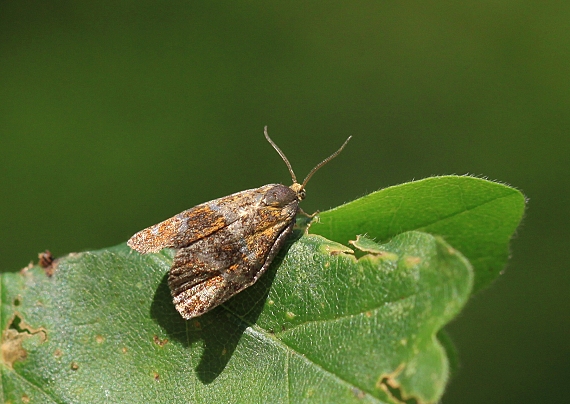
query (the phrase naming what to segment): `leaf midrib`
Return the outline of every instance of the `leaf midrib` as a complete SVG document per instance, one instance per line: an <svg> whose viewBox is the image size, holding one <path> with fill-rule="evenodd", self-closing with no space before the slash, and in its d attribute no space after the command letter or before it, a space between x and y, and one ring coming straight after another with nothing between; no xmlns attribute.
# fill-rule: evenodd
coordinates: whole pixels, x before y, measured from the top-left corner
<svg viewBox="0 0 570 404"><path fill-rule="evenodd" d="M397 230L388 229L387 233L383 235L383 240L392 238L402 233L410 231L426 231L426 228L457 216L462 215L474 210L479 209L484 206L506 198L512 198L518 195L514 192L497 197L492 198L474 206L465 208L459 211L438 218L432 221L428 221L412 227L402 227ZM311 231L311 226L308 229L308 234L320 235L324 237L331 236L329 231L324 231L325 235L320 232L318 228L312 228L316 230L313 234ZM395 212L389 219L390 223L393 222L397 212ZM337 209L342 208L340 207L327 211L328 212L332 212ZM337 240L333 235L332 239ZM344 246L347 242L343 242Z"/></svg>
<svg viewBox="0 0 570 404"><path fill-rule="evenodd" d="M340 377L323 366L311 360L306 356L287 345L284 342L267 332L262 328L256 325L249 325L245 332L251 336L260 340L271 342L276 346L291 354L296 356L310 365L331 376L340 383L350 388L356 388L364 392L372 399L381 404L385 404L365 388L358 386ZM289 378L289 370L287 366L287 378ZM288 397L290 397L290 391L288 391ZM240 319L242 321L246 324L246 322Z"/></svg>
<svg viewBox="0 0 570 404"><path fill-rule="evenodd" d="M235 320L245 326L245 333L255 338L269 342L288 353L295 355L314 367L331 376L340 383L350 388L355 388L364 392L372 399L381 404L386 404L376 397L372 392L365 388L354 384L340 377L322 365L309 359L304 355L283 342L281 339L277 338L278 333L273 334L254 323L249 322L226 307L224 308ZM364 315L364 312L359 312L331 319L321 320L324 322L335 321L353 316ZM287 379L289 379L289 357L287 354L287 364L286 368L287 374ZM309 321L293 327L295 328L313 321ZM288 386L287 396L290 397L290 391ZM371 310L379 310L383 305ZM394 303L392 301L384 303Z"/></svg>

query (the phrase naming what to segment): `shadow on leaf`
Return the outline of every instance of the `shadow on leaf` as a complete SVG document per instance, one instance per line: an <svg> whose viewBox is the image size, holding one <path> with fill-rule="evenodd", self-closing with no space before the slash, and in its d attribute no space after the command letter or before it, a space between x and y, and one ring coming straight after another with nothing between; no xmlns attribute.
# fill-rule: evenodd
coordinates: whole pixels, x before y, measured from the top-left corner
<svg viewBox="0 0 570 404"><path fill-rule="evenodd" d="M255 284L241 292L220 306L201 316L188 320L184 320L175 309L167 282L168 274L165 274L156 290L150 310L151 317L165 330L170 339L180 342L184 347L189 348L197 341L202 340L204 348L202 356L198 365L195 370L199 379L205 384L211 383L222 373L236 348L243 334L249 326L255 324L264 307L265 303L278 268L286 253L294 241L302 235L302 231L295 231L293 235L275 258L268 270Z"/></svg>

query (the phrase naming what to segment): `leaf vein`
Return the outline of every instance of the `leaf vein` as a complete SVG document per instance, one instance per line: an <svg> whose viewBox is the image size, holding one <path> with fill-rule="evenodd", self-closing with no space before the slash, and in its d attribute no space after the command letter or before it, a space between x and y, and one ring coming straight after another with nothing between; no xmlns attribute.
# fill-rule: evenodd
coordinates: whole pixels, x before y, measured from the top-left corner
<svg viewBox="0 0 570 404"><path fill-rule="evenodd" d="M294 330L302 326L309 324L314 324L323 323L334 322L354 317L365 315L369 312L376 312L390 304L407 300L408 299L414 297L414 295L407 295L397 299L383 302L382 304L376 307L368 309L364 311L355 313L351 313L341 316L330 318L318 319L314 320L310 320L303 322L291 327L284 331L275 333L275 335L283 335L290 334Z"/></svg>
<svg viewBox="0 0 570 404"><path fill-rule="evenodd" d="M340 383L350 388L357 389L367 394L370 398L375 400L379 403L383 403L369 391L362 387L354 385L353 383L343 379L323 366L315 362L278 339L267 334L264 329L256 325L250 325L247 329L251 334L259 339L268 340L279 346L287 352L297 355L302 360L319 369L324 373L329 375Z"/></svg>
<svg viewBox="0 0 570 404"><path fill-rule="evenodd" d="M30 381L18 373L14 371L13 374L15 375L24 382L30 386L34 389L38 391L52 400L53 403L64 404L63 400L62 402L57 400L41 388Z"/></svg>
<svg viewBox="0 0 570 404"><path fill-rule="evenodd" d="M449 214L450 215L440 217L433 221L423 224L419 227L412 229L407 230L420 230L424 229L429 226L437 223L441 221L449 219L455 216L458 216L482 207L486 205L505 198L509 198L514 195L506 195L504 196L494 198L472 207L463 209L463 210Z"/></svg>

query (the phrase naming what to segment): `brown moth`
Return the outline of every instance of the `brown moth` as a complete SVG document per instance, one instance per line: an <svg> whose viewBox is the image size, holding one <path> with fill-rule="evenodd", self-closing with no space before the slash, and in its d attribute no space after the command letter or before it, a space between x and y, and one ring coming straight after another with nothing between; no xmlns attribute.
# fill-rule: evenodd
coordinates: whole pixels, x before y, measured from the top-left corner
<svg viewBox="0 0 570 404"><path fill-rule="evenodd" d="M142 254L158 252L165 248L178 249L167 279L174 305L183 318L190 319L203 314L224 302L239 292L255 283L265 272L293 229L296 216L301 211L298 204L306 197L305 186L316 171L339 154L351 138L350 136L337 151L313 168L301 184L297 182L296 177L286 156L270 138L265 127L264 133L266 138L286 163L294 183L289 187L279 184L269 184L258 188L243 191L198 205L162 222L138 232L129 239L128 246Z"/></svg>

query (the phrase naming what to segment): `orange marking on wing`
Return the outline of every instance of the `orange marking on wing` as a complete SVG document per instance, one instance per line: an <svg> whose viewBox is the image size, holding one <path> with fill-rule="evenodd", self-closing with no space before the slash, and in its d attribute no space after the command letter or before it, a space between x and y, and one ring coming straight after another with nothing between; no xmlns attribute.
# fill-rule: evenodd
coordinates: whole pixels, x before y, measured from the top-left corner
<svg viewBox="0 0 570 404"><path fill-rule="evenodd" d="M199 205L153 226L151 226L135 234L127 243L130 247L141 253L158 252L164 248L181 248L199 239L207 236L227 225L224 216L214 211L206 205Z"/></svg>
<svg viewBox="0 0 570 404"><path fill-rule="evenodd" d="M238 265L240 264L233 264L227 268L226 271L228 273L234 272L238 270L240 266Z"/></svg>

